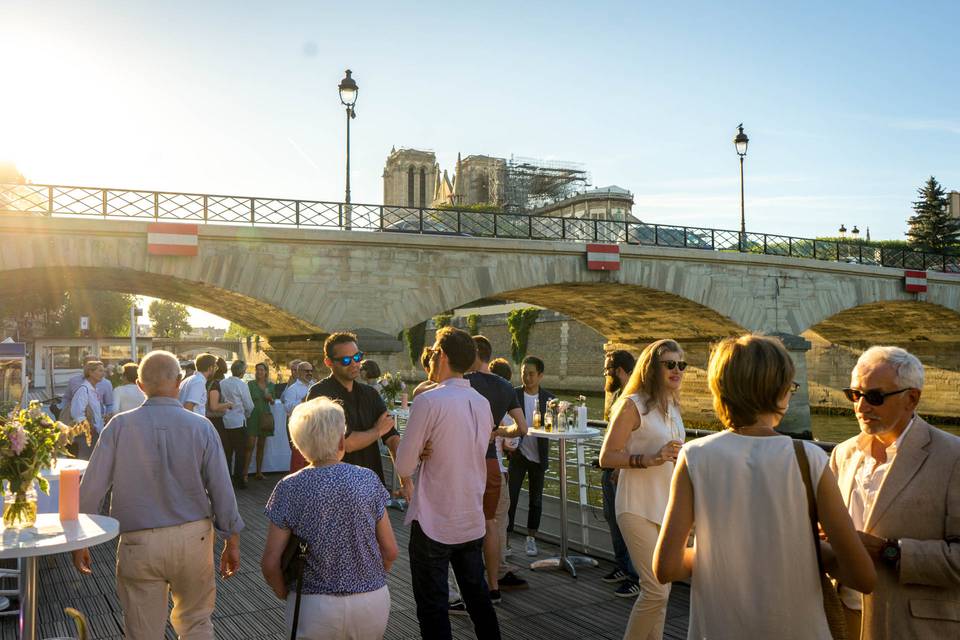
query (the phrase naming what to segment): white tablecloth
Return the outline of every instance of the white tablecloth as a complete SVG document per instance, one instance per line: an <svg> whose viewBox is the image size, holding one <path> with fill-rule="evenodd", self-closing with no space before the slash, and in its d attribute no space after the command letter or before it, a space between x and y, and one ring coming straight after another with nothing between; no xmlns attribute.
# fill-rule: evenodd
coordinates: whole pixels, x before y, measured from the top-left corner
<svg viewBox="0 0 960 640"><path fill-rule="evenodd" d="M291 457L287 428L286 412L281 402L277 401L271 405L271 412L274 418L274 434L266 439L265 444L262 471L267 472L289 472ZM248 473L253 474L256 470L256 459L255 454L251 456L251 463Z"/></svg>

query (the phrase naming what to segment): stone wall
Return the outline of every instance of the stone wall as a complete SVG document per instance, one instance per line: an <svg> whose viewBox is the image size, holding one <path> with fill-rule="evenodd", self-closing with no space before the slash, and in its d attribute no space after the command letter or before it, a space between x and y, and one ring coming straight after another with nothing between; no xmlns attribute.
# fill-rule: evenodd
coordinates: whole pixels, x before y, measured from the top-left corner
<svg viewBox="0 0 960 640"><path fill-rule="evenodd" d="M830 342L814 331L808 331L802 335L813 344L807 356L810 403L813 408L829 409L836 408L851 409L852 405L843 394L842 389L850 385L850 374L861 353L875 342L841 344ZM960 342L925 341L896 341L896 345L906 349L918 357L925 366L925 386L919 410L925 414L955 417L960 416Z"/></svg>

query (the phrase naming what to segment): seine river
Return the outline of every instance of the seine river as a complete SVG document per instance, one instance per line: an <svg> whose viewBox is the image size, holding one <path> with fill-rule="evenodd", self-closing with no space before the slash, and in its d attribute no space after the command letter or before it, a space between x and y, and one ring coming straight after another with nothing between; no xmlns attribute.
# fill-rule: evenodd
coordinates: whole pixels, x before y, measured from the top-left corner
<svg viewBox="0 0 960 640"><path fill-rule="evenodd" d="M853 415L838 415L812 414L812 426L815 438L821 441L839 443L860 432L856 419ZM603 396L586 395L589 419L602 420L603 402ZM932 423L933 425L960 436L960 425L953 425L938 424L935 419ZM569 392L561 392L560 397L565 400L576 401L576 395ZM719 422L711 425L695 425L702 428L719 428Z"/></svg>

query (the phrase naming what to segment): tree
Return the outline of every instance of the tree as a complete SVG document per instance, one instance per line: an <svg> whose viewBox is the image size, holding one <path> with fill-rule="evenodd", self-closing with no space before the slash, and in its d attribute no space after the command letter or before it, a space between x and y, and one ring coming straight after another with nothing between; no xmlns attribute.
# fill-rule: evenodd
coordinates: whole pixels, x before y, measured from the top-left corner
<svg viewBox="0 0 960 640"><path fill-rule="evenodd" d="M960 239L960 220L952 217L949 212L946 192L932 175L918 191L920 199L912 203L915 214L908 219L909 228L906 233L909 245L921 250L934 253L943 253L956 248Z"/></svg>
<svg viewBox="0 0 960 640"><path fill-rule="evenodd" d="M519 365L526 355L530 332L536 322L539 315L540 309L533 307L513 309L508 315L507 320L507 324L511 339L511 353L513 361Z"/></svg>
<svg viewBox="0 0 960 640"><path fill-rule="evenodd" d="M89 290L76 290L64 294L64 304L56 313L56 319L51 323L48 334L69 336L80 335L80 318L86 315L89 319L89 334L97 336L117 337L129 335L129 309L136 301L136 296L112 291Z"/></svg>
<svg viewBox="0 0 960 640"><path fill-rule="evenodd" d="M224 338L235 339L250 337L257 335L255 332L231 321L227 329L224 334Z"/></svg>
<svg viewBox="0 0 960 640"><path fill-rule="evenodd" d="M147 309L153 325L153 332L155 336L177 339L192 329L188 321L189 311L185 305L167 300L154 300Z"/></svg>

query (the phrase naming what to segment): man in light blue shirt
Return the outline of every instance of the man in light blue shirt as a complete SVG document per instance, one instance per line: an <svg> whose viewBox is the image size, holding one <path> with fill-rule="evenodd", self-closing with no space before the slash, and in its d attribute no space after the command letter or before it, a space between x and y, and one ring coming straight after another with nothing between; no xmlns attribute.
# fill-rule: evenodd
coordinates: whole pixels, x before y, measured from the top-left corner
<svg viewBox="0 0 960 640"><path fill-rule="evenodd" d="M172 590L174 606L169 618L179 637L214 640L212 617L216 594L213 561L214 531L226 540L220 562L220 574L227 579L239 568L239 532L245 526L239 514L220 439L209 420L188 411L178 402L179 364L174 355L160 350L148 354L140 364L138 384L147 397L142 406L114 417L102 431L80 485L80 508L82 513L97 513L106 494L112 490L110 515L119 521L120 536L116 570L118 596L123 609L126 638L158 639L164 638L169 594ZM82 573L91 574L89 550L85 549L73 553L75 567Z"/></svg>

